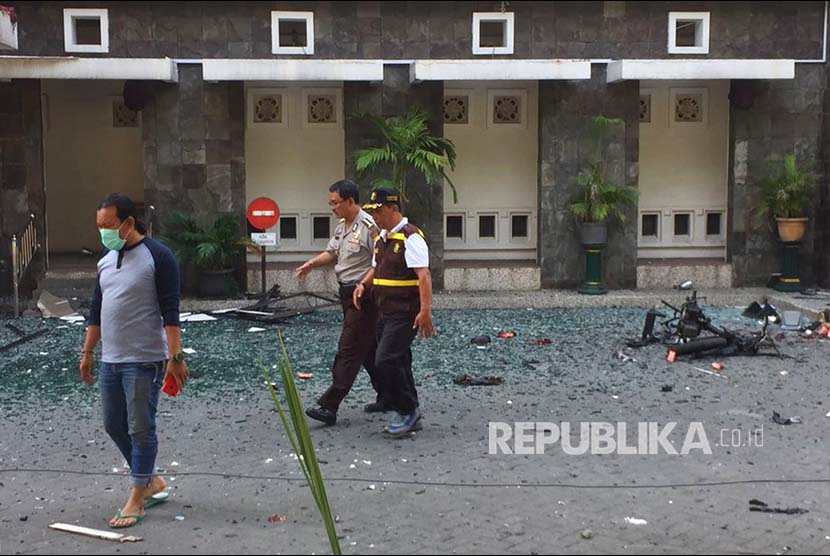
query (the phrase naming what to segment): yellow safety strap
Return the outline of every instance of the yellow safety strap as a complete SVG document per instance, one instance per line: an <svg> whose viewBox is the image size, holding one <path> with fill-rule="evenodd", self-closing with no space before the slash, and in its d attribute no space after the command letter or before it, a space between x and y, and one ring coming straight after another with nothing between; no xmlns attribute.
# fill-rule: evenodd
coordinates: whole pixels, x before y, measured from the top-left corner
<svg viewBox="0 0 830 556"><path fill-rule="evenodd" d="M405 234L401 233L392 233L387 236L390 239L400 240L404 241L408 238ZM419 229L417 231L420 236L425 237L424 233Z"/></svg>
<svg viewBox="0 0 830 556"><path fill-rule="evenodd" d="M419 286L419 279L407 280L383 279L377 278L373 278L373 284L377 286L396 287L415 287Z"/></svg>

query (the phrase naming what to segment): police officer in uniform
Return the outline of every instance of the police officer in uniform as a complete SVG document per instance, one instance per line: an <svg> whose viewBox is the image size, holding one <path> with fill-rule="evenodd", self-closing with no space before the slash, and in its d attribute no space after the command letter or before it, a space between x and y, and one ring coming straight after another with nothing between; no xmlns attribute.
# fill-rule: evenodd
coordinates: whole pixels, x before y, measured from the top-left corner
<svg viewBox="0 0 830 556"><path fill-rule="evenodd" d="M423 337L430 337L434 332L431 310L432 298L432 285L429 267L429 250L422 231L401 214L399 193L391 189L377 189L372 194L370 202L364 205L364 209L370 211L381 231L376 243L373 267L354 291L354 305L363 309L368 308L366 290L373 288L372 295L378 311L378 343L375 356L376 377L381 387L380 395L397 413L383 432L392 437L403 436L422 427L418 396L412 371L412 358L411 345L418 332Z"/></svg>
<svg viewBox="0 0 830 556"><path fill-rule="evenodd" d="M318 401L319 407L307 409L306 415L328 425L335 425L339 407L349 392L359 372L361 365L365 367L377 391L379 387L375 379L374 364L376 311L371 299L367 299L360 311L353 305L353 293L358 283L371 267L375 237L379 231L370 215L360 208L358 186L350 180L340 180L329 187L329 205L334 213L340 220L325 251L296 269L295 276L302 281L312 269L333 264L339 285L339 295L342 305L344 321L337 352L332 368L333 383ZM388 409L379 395L377 401L364 407L365 412L380 412Z"/></svg>

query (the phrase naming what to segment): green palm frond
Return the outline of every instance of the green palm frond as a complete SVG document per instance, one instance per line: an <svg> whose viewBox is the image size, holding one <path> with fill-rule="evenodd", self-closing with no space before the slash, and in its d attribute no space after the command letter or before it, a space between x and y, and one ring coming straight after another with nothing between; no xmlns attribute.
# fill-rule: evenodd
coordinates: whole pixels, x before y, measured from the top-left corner
<svg viewBox="0 0 830 556"><path fill-rule="evenodd" d="M388 145L384 147L362 149L355 152L355 159L354 164L358 175L363 175L366 171L374 168L381 164L394 162L394 157Z"/></svg>
<svg viewBox="0 0 830 556"><path fill-rule="evenodd" d="M333 554L338 555L342 553L337 534L335 519L329 503L324 481L315 448L303 409L302 399L298 391L294 380L292 367L282 335L278 330L278 337L281 354L278 365L283 385L286 402L288 406L288 414L284 409L276 390L264 365L260 361L260 368L270 392L272 399L292 448L323 520Z"/></svg>
<svg viewBox="0 0 830 556"><path fill-rule="evenodd" d="M814 165L812 160L799 165L795 153L785 155L784 160L770 163L769 173L760 181L761 203L757 216L763 218L771 215L778 218L792 218L804 216L813 199L815 184L811 172Z"/></svg>
<svg viewBox="0 0 830 556"><path fill-rule="evenodd" d="M354 116L373 124L380 132L385 144L369 148L360 149L354 153L354 166L358 175L376 171L385 166L390 168L392 176L384 182L384 187L391 186L400 191L403 199L408 200L406 188L407 184L406 177L409 170L415 170L423 176L427 184L431 185L442 177L446 178L453 192L454 201L457 202L457 192L455 186L447 177L447 169L453 171L456 167L456 149L451 140L430 135L429 124L431 117L429 113L414 107L401 116L384 119L375 115L365 114ZM381 182L376 179L373 184Z"/></svg>
<svg viewBox="0 0 830 556"><path fill-rule="evenodd" d="M579 199L571 205L571 212L580 220L586 222L601 223L613 219L625 222L625 208L636 206L639 193L636 188L609 183L606 175L607 153L612 137L625 123L621 120L598 116L593 118L588 136L591 145L590 159L577 176L576 183L579 190Z"/></svg>
<svg viewBox="0 0 830 556"><path fill-rule="evenodd" d="M393 189L397 186L393 181L383 178L378 178L371 182L372 189L387 188L387 189L391 188Z"/></svg>
<svg viewBox="0 0 830 556"><path fill-rule="evenodd" d="M165 219L162 228L161 240L173 250L180 259L192 261L197 267L207 270L223 270L229 268L241 245L241 222L240 215L233 213L220 214L207 228L203 226L192 216L182 212L173 212Z"/></svg>

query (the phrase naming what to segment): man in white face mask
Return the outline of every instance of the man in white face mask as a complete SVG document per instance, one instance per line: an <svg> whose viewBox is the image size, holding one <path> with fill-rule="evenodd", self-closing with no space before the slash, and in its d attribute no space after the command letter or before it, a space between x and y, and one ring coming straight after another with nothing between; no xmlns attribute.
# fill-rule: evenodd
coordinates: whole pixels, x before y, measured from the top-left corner
<svg viewBox="0 0 830 556"><path fill-rule="evenodd" d="M82 380L89 385L94 384L94 351L101 339L100 386L105 428L131 467L131 491L127 502L110 522L110 526L116 528L130 527L143 521L145 508L164 500L165 481L156 474L155 464L158 447L155 419L160 390L166 375L181 390L187 380L188 371L181 348L179 321L179 269L175 256L166 246L144 235L146 231L139 220L134 203L124 195L112 194L99 205L96 217L103 244L108 250L98 263L98 281L90 310L86 339L81 353L80 370Z"/></svg>

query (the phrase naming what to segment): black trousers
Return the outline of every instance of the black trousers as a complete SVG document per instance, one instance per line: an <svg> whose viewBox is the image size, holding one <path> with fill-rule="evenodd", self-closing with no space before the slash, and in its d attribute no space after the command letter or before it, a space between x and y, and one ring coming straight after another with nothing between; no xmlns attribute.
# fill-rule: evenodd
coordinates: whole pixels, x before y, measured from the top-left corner
<svg viewBox="0 0 830 556"><path fill-rule="evenodd" d="M336 412L355 382L361 366L365 367L376 391L380 391L375 365L376 335L372 332L376 329L377 312L370 295L364 296L360 311L353 305L352 296L356 286L341 286L339 293L343 311L344 321L337 352L332 367L333 383L317 402L322 407ZM382 402L380 394L376 401Z"/></svg>
<svg viewBox="0 0 830 556"><path fill-rule="evenodd" d="M375 367L380 386L380 395L384 401L399 413L406 414L413 412L415 408L419 406L419 401L412 370L412 358L411 345L417 334L417 329L413 329L414 321L414 316L382 316L378 322L377 329L377 347L375 355Z"/></svg>

